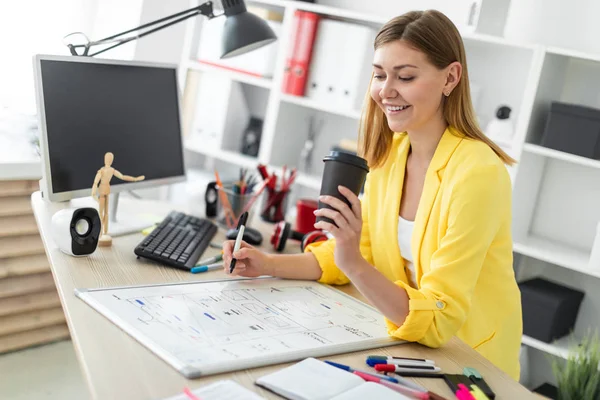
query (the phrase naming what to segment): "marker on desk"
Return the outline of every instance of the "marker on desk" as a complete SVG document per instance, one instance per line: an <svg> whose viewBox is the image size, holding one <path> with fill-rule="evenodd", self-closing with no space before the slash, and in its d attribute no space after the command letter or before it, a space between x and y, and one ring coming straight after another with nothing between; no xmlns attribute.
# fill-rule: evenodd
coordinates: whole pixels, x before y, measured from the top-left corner
<svg viewBox="0 0 600 400"><path fill-rule="evenodd" d="M434 367L436 364L419 361L401 360L391 360L371 359L367 359L366 364L372 367L376 365L394 365L402 367L419 367L423 366L428 367Z"/></svg>
<svg viewBox="0 0 600 400"><path fill-rule="evenodd" d="M223 263L221 262L211 264L207 265L199 265L192 268L190 270L191 273L195 274L223 268Z"/></svg>
<svg viewBox="0 0 600 400"><path fill-rule="evenodd" d="M407 386L398 384L384 380L379 377L371 376L373 375L363 373L359 371L353 371L354 374L364 379L364 380L378 383L404 395L424 400L429 400L429 393L425 392L414 389Z"/></svg>
<svg viewBox="0 0 600 400"><path fill-rule="evenodd" d="M369 364L370 360L377 361L382 361L372 364L395 364L395 363L408 361L413 362L418 362L428 364L435 365L435 361L431 360L415 358L401 357L383 356L371 355L367 357L367 364Z"/></svg>
<svg viewBox="0 0 600 400"><path fill-rule="evenodd" d="M234 246L233 253L237 252L240 248L243 237L248 216L248 212L246 211L240 216L237 228L238 230L238 234L236 238ZM230 265L229 273L231 274L235 268L236 260L235 258L232 258Z"/></svg>
<svg viewBox="0 0 600 400"><path fill-rule="evenodd" d="M377 364L373 367L378 371L383 372L395 372L402 373L417 372L425 374L436 374L441 372L441 368L434 366L430 365L410 366L399 366L391 364Z"/></svg>
<svg viewBox="0 0 600 400"><path fill-rule="evenodd" d="M216 263L223 260L223 255L222 253L212 257L202 260L201 260L195 265L198 266L202 266L211 264Z"/></svg>
<svg viewBox="0 0 600 400"><path fill-rule="evenodd" d="M370 372L367 371L357 370L351 367L341 364L330 361L325 361L325 363L349 372L359 372L363 374L372 376L376 378L385 380L394 383L399 383L399 380L388 376Z"/></svg>

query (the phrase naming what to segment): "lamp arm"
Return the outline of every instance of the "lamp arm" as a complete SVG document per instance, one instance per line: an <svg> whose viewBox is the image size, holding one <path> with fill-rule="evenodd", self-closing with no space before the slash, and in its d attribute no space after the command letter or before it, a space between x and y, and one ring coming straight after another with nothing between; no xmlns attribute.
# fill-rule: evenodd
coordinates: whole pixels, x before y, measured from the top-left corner
<svg viewBox="0 0 600 400"><path fill-rule="evenodd" d="M93 46L100 45L116 41L118 42L112 46L106 48L89 55L94 56L122 45L173 25L192 17L199 15L203 15L210 19L214 18L221 15L215 15L213 11L213 1L208 1L200 5L162 18L142 25L132 29L83 45L68 45L74 54L74 49L80 47L87 47L83 55L87 55L88 49ZM139 34L120 39L116 39L127 34L157 25L158 24L163 24Z"/></svg>

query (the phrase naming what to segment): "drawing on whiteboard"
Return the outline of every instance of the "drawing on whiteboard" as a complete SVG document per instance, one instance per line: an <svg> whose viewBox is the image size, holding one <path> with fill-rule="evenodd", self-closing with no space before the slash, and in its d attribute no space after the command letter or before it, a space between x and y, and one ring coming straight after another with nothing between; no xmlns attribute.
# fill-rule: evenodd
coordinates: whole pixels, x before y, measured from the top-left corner
<svg viewBox="0 0 600 400"><path fill-rule="evenodd" d="M176 358L181 365L194 367L237 360L252 360L258 357L271 357L292 352L307 351L339 345L349 345L364 342L383 344L389 342L382 316L373 309L326 286L311 282L257 279L234 281L200 282L178 285L165 285L98 290L83 292L79 296L100 312L110 310L110 319L134 337L143 337L143 343L150 347L160 349L160 354L167 354Z"/></svg>

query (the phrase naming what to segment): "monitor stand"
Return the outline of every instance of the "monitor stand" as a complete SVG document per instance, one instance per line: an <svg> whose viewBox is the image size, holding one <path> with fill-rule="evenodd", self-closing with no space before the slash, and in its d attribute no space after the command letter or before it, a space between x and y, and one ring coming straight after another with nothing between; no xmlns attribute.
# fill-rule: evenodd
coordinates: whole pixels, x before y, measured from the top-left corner
<svg viewBox="0 0 600 400"><path fill-rule="evenodd" d="M117 214L119 199L119 193L112 193L109 205L109 225L108 234L112 237L116 237L130 234L139 233L143 230L153 225L152 223L134 214L132 215L120 216L117 220Z"/></svg>

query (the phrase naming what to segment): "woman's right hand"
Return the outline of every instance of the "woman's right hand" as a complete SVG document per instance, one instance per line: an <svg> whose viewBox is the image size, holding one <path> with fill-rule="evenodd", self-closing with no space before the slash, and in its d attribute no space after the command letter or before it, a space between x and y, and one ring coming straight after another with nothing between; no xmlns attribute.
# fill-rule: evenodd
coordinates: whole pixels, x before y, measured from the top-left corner
<svg viewBox="0 0 600 400"><path fill-rule="evenodd" d="M271 256L255 248L242 240L240 249L233 255L233 251L235 240L229 240L224 242L223 247L223 262L225 273L229 275L230 265L233 256L237 260L233 271L231 274L232 276L253 277L257 277L263 275L273 275L272 267Z"/></svg>

